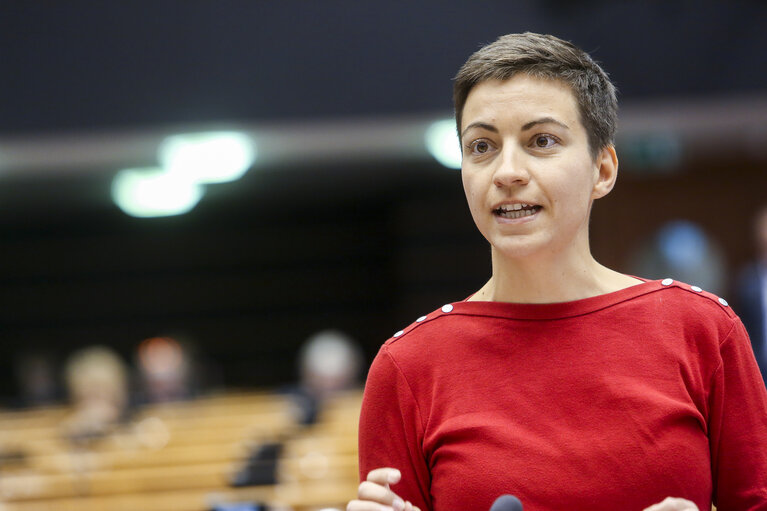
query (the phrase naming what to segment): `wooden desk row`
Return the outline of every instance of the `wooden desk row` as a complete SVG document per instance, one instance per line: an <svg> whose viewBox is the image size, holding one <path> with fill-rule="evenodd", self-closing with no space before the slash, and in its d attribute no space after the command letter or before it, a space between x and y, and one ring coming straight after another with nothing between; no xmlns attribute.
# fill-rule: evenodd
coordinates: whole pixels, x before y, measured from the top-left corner
<svg viewBox="0 0 767 511"><path fill-rule="evenodd" d="M144 408L134 415L132 422L109 437L93 443L88 449L74 448L61 438L57 426L66 415L66 408L0 413L0 448L22 450L26 455L23 463L0 468L0 511L117 509L200 511L210 509L215 501L259 500L300 510L343 503L356 494L357 479L356 430L360 396L357 392L338 397L324 409L319 424L303 429L295 424L296 414L291 401L285 397L266 393L225 396ZM229 488L230 477L243 463L255 445L280 439L285 443L277 467L278 485L236 489Z"/></svg>

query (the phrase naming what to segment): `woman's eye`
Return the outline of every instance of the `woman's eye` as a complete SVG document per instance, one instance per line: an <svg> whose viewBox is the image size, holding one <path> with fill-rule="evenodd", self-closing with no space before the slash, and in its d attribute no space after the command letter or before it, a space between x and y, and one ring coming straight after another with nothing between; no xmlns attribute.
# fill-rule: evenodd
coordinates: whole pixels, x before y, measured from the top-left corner
<svg viewBox="0 0 767 511"><path fill-rule="evenodd" d="M539 148L547 148L552 146L557 143L557 139L550 135L539 135L535 137L534 142L535 146Z"/></svg>
<svg viewBox="0 0 767 511"><path fill-rule="evenodd" d="M484 154L488 152L491 148L490 144L486 141L482 140L478 140L473 142L470 146L471 151L476 154Z"/></svg>

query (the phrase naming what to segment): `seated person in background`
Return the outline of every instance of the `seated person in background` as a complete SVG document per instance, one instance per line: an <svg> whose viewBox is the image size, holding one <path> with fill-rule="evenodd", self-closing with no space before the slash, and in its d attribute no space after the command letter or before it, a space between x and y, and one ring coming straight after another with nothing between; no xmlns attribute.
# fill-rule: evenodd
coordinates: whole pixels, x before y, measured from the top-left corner
<svg viewBox="0 0 767 511"><path fill-rule="evenodd" d="M307 339L301 348L298 358L299 382L283 390L292 400L295 405L296 421L300 426L310 426L316 423L326 401L338 393L358 387L363 358L360 348L349 336L338 330L329 329L317 332ZM277 483L276 467L283 448L283 444L295 431L286 431L270 442L262 443L256 446L243 465L236 472L231 481L232 486L245 486Z"/></svg>
<svg viewBox="0 0 767 511"><path fill-rule="evenodd" d="M754 225L754 239L757 251L757 258L740 273L736 289L738 311L750 336L754 352L762 373L763 378L767 379L767 204L760 209L755 218Z"/></svg>
<svg viewBox="0 0 767 511"><path fill-rule="evenodd" d="M19 389L19 398L18 405L23 406L43 406L52 405L61 400L58 370L53 356L47 353L38 351L23 352L17 356L15 366L15 374Z"/></svg>
<svg viewBox="0 0 767 511"><path fill-rule="evenodd" d="M346 334L338 330L331 329L318 332L311 336L302 347L298 359L300 375L300 381L294 395L301 411L299 421L303 424L311 424L315 422L323 402L339 392L356 388L360 385L360 374L363 362L363 358L360 347Z"/></svg>
<svg viewBox="0 0 767 511"><path fill-rule="evenodd" d="M112 431L115 426L126 418L129 402L129 391L128 372L122 359L110 349L102 346L97 346L84 349L71 355L65 366L65 379L70 402L72 406L72 414L63 422L64 434L75 443L84 442L93 438L102 436Z"/></svg>
<svg viewBox="0 0 767 511"><path fill-rule="evenodd" d="M501 494L515 494L529 511L574 511L710 509L713 502L720 510L767 510L767 395L744 328L725 300L676 280L650 281L623 274L600 265L590 253L588 225L592 204L613 189L619 164L613 142L618 113L615 90L606 73L583 50L552 36L527 33L506 35L472 55L459 72L454 83L455 115L463 154L462 179L471 215L491 248L491 275L486 284L466 300L444 305L395 334L381 348L368 374L359 426L359 462L362 485L347 511L420 509L424 511L486 511Z"/></svg>
<svg viewBox="0 0 767 511"><path fill-rule="evenodd" d="M144 340L140 343L136 351L138 382L137 401L141 403L158 403L188 399L194 395L191 355L177 339L169 337L153 337Z"/></svg>

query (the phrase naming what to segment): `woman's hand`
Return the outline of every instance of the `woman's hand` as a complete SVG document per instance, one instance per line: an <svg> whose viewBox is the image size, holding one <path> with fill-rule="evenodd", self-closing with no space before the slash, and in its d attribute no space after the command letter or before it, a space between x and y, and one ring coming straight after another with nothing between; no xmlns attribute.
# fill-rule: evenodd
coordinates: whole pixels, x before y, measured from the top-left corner
<svg viewBox="0 0 767 511"><path fill-rule="evenodd" d="M404 500L390 490L389 484L395 484L400 481L401 477L400 471L396 469L387 467L375 469L368 473L366 480L359 485L358 492L358 499L350 501L346 511L420 511L419 508Z"/></svg>
<svg viewBox="0 0 767 511"><path fill-rule="evenodd" d="M358 499L350 501L347 507L347 511L420 511L420 509L409 502L405 501L390 489L389 485L399 483L402 474L397 469L385 467L372 470L367 476L366 481L362 482L358 489ZM646 508L642 511L700 511L694 502L681 498L668 497L661 502Z"/></svg>
<svg viewBox="0 0 767 511"><path fill-rule="evenodd" d="M653 505L645 509L644 511L700 511L694 502L681 498L676 498L668 497L661 502Z"/></svg>

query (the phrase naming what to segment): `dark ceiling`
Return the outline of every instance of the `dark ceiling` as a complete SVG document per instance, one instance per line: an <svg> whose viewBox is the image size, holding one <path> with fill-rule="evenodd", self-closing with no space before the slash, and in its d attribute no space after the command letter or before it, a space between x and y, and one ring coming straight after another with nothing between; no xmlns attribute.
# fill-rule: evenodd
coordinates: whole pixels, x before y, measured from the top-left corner
<svg viewBox="0 0 767 511"><path fill-rule="evenodd" d="M504 33L529 30L554 33L583 47L604 64L619 86L623 99L646 96L764 91L767 87L766 31L767 3L752 1L711 2L505 1L484 2L438 1L357 2L338 0L313 1L217 0L49 1L5 0L0 6L0 136L67 130L84 131L188 122L323 118L450 110L450 78L472 50Z"/></svg>

